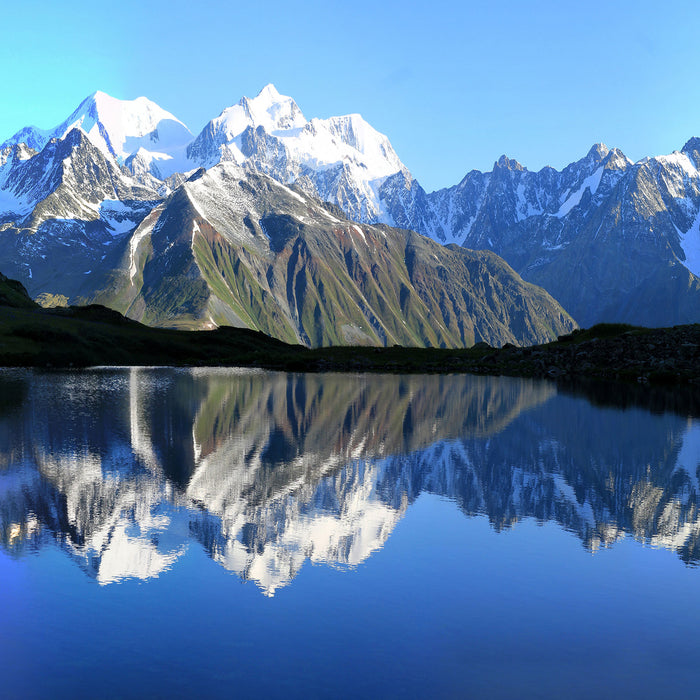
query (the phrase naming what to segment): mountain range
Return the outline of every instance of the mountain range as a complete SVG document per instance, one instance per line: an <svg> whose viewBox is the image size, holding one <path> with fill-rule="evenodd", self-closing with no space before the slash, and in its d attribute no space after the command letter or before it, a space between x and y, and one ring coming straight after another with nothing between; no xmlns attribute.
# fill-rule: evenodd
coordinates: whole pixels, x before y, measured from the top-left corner
<svg viewBox="0 0 700 700"><path fill-rule="evenodd" d="M544 291L523 281L497 255L441 245L407 230L353 223L339 207L326 204L299 184L289 187L240 157L255 134L265 136L264 125L248 126L236 135L245 121L265 121L269 128L289 126L303 139L322 132L343 159L348 151L374 153L373 130L360 131L360 117L306 124L294 103L268 88L255 100L242 102L211 123L183 152L179 140L160 137L162 121L170 134L179 122L144 100L121 103L122 115L115 115L114 101L98 92L57 129L47 133L26 129L0 148L4 159L0 173L5 202L0 235L0 269L23 281L32 295L48 305L64 298L73 303L101 303L150 325L183 328L211 328L221 325L248 326L286 341L314 345L339 344L465 346L478 342L527 344L546 341L575 327L569 315ZM203 166L159 180L160 169L182 157ZM387 143L379 149L385 155L393 153ZM281 100L270 105L271 94Z"/></svg>
<svg viewBox="0 0 700 700"><path fill-rule="evenodd" d="M548 167L533 173L503 155L489 174L471 170L456 186L427 194L401 161L388 140L357 115L307 120L295 102L268 85L254 99L244 98L218 115L195 137L180 120L145 98L125 102L95 92L55 129L24 128L0 146L0 271L21 281L39 301L99 302L153 325L204 329L224 324L250 326L285 340L313 345L345 343L456 346L477 342L525 344L547 340L580 324L618 320L651 326L700 321L700 141L692 138L680 152L633 163L618 150L598 144L582 159L559 171Z"/></svg>

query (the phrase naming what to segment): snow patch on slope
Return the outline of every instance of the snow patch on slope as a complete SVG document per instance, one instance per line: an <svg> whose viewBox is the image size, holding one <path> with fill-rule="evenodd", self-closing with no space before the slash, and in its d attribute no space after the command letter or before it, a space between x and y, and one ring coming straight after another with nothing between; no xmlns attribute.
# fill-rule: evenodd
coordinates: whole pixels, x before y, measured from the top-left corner
<svg viewBox="0 0 700 700"><path fill-rule="evenodd" d="M516 209L517 221L522 221L532 216L537 216L545 213L541 206L533 206L532 202L527 199L525 195L525 184L521 178L516 189L517 202Z"/></svg>
<svg viewBox="0 0 700 700"><path fill-rule="evenodd" d="M695 275L700 277L700 211L699 211L692 225L688 231L684 233L678 232L681 247L685 255L685 259L682 264Z"/></svg>
<svg viewBox="0 0 700 700"><path fill-rule="evenodd" d="M675 151L668 155L657 156L657 157L653 159L663 165L672 166L682 171L686 175L693 177L698 177L698 172L692 161L686 153Z"/></svg>
<svg viewBox="0 0 700 700"><path fill-rule="evenodd" d="M134 233L129 242L129 254L130 262L129 267L130 281L133 285L138 270L137 261L137 253L139 245L144 238L151 233L160 216L163 207L161 206L154 210L154 212L148 216L144 220Z"/></svg>
<svg viewBox="0 0 700 700"><path fill-rule="evenodd" d="M112 235L116 236L127 232L135 228L136 222L133 218L134 212L132 208L119 200L107 199L102 201L99 207L99 211L100 219L106 223L111 230Z"/></svg>
<svg viewBox="0 0 700 700"><path fill-rule="evenodd" d="M29 200L25 197L16 194L9 190L0 190L0 215L5 214L11 214L17 216L22 217L31 212L35 204L34 200Z"/></svg>
<svg viewBox="0 0 700 700"><path fill-rule="evenodd" d="M563 195L563 202L560 208L555 215L558 218L563 218L575 207L579 204L586 189L590 190L591 195L595 194L600 183L604 169L605 168L601 166L591 175L584 179L579 189L567 196L568 192Z"/></svg>

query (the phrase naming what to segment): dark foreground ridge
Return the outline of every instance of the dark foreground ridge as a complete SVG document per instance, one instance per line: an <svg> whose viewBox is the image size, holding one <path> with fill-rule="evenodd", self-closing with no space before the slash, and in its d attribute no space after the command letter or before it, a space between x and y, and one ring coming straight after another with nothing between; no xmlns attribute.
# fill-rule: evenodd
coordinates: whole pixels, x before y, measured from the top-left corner
<svg viewBox="0 0 700 700"><path fill-rule="evenodd" d="M212 331L181 331L152 328L128 319L116 312L101 306L42 309L32 302L19 284L0 275L0 366L77 367L100 365L246 366L293 371L359 371L421 373L468 373L548 378L564 381L586 378L673 384L700 382L700 324L653 329L616 324L601 324L586 330L577 330L551 343L523 348L507 345L499 349L480 343L469 349L434 349L399 347L331 347L312 350L276 340L262 333L245 329L222 327Z"/></svg>
<svg viewBox="0 0 700 700"><path fill-rule="evenodd" d="M405 372L467 373L555 379L560 383L584 379L671 384L700 383L700 324L653 329L616 324L599 324L587 330L578 330L551 343L521 348L507 345L497 350L484 344L461 350L394 348L329 348L313 351L314 369Z"/></svg>

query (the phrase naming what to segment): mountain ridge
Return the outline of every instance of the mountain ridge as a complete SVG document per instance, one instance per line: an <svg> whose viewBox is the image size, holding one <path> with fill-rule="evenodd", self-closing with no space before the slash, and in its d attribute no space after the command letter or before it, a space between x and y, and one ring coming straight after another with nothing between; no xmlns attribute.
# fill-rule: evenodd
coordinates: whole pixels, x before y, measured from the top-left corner
<svg viewBox="0 0 700 700"><path fill-rule="evenodd" d="M138 100L120 101L98 92L88 98L54 131L23 129L0 148L0 226L39 231L47 216L71 222L76 214L104 237L110 232L135 231L151 208L174 192L198 168L212 169L219 163L234 163L253 173L263 173L310 196L334 203L359 224L383 223L424 234L437 242L497 253L525 280L545 288L583 326L602 321L655 325L698 322L700 316L700 139L690 138L680 151L632 163L620 150L595 143L584 157L559 171L549 167L533 172L503 154L490 172L470 171L457 185L427 193L399 159L388 139L357 115L307 120L292 97L283 96L270 83L254 98L245 97L209 122L187 145L179 144L177 154L147 150L137 139L154 134L132 117L128 144L121 126L110 136L108 119L85 121L92 109L99 116L100 104L119 104L116 113L130 114ZM93 182L105 202L109 180L120 185L105 209L95 200L100 216L84 207L58 206L57 198L72 197L75 187L50 200L58 181L47 179L59 163L30 174L28 166L55 141L49 140L40 152L41 139L71 122L105 158L114 158L114 166L99 165L105 176ZM31 287L32 264L7 269ZM148 101L147 114L171 115ZM131 150L115 149L112 142L131 146ZM177 164L186 172L168 174ZM92 267L84 265L79 274L88 274ZM64 293L56 289L43 289L39 292ZM9 241L10 248L18 249L18 241ZM71 138L70 131L54 143ZM25 190L16 189L24 177Z"/></svg>

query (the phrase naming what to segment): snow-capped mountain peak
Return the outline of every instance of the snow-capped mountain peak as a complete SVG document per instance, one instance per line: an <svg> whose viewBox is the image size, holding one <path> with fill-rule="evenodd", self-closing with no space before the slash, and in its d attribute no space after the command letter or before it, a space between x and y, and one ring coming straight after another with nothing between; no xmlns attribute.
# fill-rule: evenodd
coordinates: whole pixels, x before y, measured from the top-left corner
<svg viewBox="0 0 700 700"><path fill-rule="evenodd" d="M605 144L601 142L594 144L589 150L587 156L588 159L592 159L596 162L602 161L610 152L610 148Z"/></svg>
<svg viewBox="0 0 700 700"><path fill-rule="evenodd" d="M365 222L389 221L381 201L379 189L386 178L397 173L409 174L386 137L373 128L358 114L307 121L294 100L281 94L270 84L263 88L255 98L242 98L238 104L228 108L208 124L188 148L187 153L191 163L208 168L222 161L229 161L262 172L286 184L295 182L309 194L340 205L352 218Z"/></svg>
<svg viewBox="0 0 700 700"><path fill-rule="evenodd" d="M69 117L53 129L43 130L32 127L23 129L6 142L3 146L22 142L39 151L53 138L63 139L73 128L79 128L86 134L91 143L106 155L113 156L120 164L142 148L151 154L150 160L158 163L153 169L156 176L165 177L178 170L188 169L185 160L185 149L193 137L188 128L173 115L145 97L139 97L133 100L120 100L98 90L83 100Z"/></svg>
<svg viewBox="0 0 700 700"><path fill-rule="evenodd" d="M299 108L291 97L281 95L272 84L267 84L255 98L244 97L235 105L224 110L220 116L213 121L221 132L230 140L238 136L249 126L255 129L261 125L269 134L277 131L303 127L307 122Z"/></svg>
<svg viewBox="0 0 700 700"><path fill-rule="evenodd" d="M192 134L182 122L150 100L144 97L139 97L133 100L121 100L99 91L86 99L70 118L76 119L66 130L79 125L88 135L96 146L101 147L101 140L112 154L123 159L135 152L140 148L150 146L147 150L157 150L154 145L166 150L174 147L186 145L192 138Z"/></svg>
<svg viewBox="0 0 700 700"><path fill-rule="evenodd" d="M525 169L517 160L511 159L504 154L494 163L494 170L498 169L503 170L520 171L524 171Z"/></svg>

